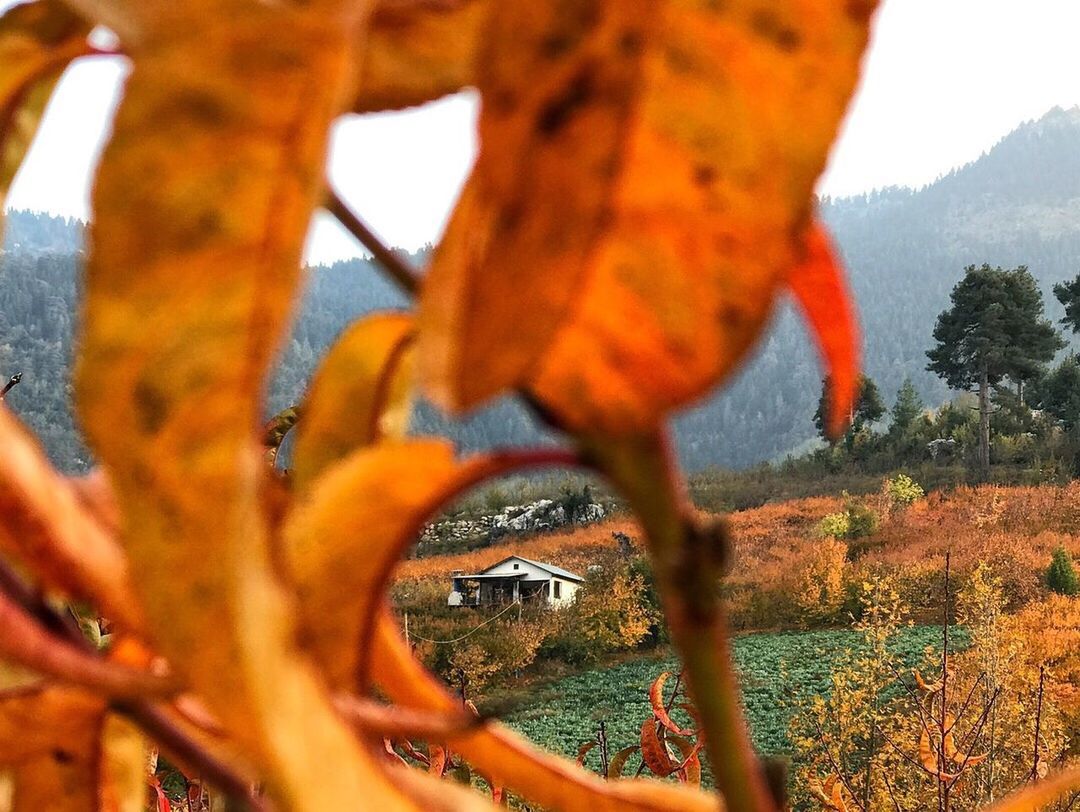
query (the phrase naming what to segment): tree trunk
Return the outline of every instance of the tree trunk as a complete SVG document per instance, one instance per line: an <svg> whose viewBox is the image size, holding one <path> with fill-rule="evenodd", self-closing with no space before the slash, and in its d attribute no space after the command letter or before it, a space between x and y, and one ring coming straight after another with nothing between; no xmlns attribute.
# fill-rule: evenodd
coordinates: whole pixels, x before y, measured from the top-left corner
<svg viewBox="0 0 1080 812"><path fill-rule="evenodd" d="M984 363L981 373L979 387L979 410L980 414L979 445L978 451L980 471L984 477L989 477L990 461L990 412L988 370Z"/></svg>

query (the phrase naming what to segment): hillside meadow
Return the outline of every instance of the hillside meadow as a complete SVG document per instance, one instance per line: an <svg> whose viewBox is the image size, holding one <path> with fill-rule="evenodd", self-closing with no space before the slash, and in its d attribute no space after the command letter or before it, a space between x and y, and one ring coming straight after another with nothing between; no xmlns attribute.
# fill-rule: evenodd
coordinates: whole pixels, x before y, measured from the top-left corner
<svg viewBox="0 0 1080 812"><path fill-rule="evenodd" d="M939 619L945 553L951 552L954 576L962 580L980 561L986 561L1001 580L1012 611L1045 594L1044 575L1054 549L1060 545L1075 556L1080 553L1080 482L1059 486L964 486L932 492L905 509L894 508L884 493L855 498L834 496L797 499L736 512L727 516L734 547L733 566L723 585L733 626L740 630L773 630L846 625L855 586L871 573L894 571L902 593L916 618L931 623ZM582 574L596 561L618 555L614 533L626 533L637 542L641 534L631 519L618 517L595 525L515 540L464 553L404 561L398 569L396 593L439 595L449 589L448 575L454 570L477 572L512 553L554 564ZM852 502L871 511L876 525L866 536L844 542L822 536L821 523L824 517L841 512Z"/></svg>

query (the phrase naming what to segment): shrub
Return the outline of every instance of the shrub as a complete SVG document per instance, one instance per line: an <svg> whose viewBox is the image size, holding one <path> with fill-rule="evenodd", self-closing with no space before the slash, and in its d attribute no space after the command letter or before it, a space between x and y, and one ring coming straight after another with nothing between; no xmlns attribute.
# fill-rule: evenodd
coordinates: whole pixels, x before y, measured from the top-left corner
<svg viewBox="0 0 1080 812"><path fill-rule="evenodd" d="M923 488L908 475L902 473L885 481L885 492L893 509L904 509L925 496Z"/></svg>
<svg viewBox="0 0 1080 812"><path fill-rule="evenodd" d="M877 526L877 515L868 507L855 499L848 499L843 511L825 516L819 524L818 529L822 536L838 539L855 539L870 535L874 532Z"/></svg>
<svg viewBox="0 0 1080 812"><path fill-rule="evenodd" d="M850 527L847 511L843 511L837 513L829 514L822 519L819 525L819 531L823 536L838 539L842 539L847 538Z"/></svg>
<svg viewBox="0 0 1080 812"><path fill-rule="evenodd" d="M1053 592L1064 595L1073 596L1080 594L1080 580L1077 576L1071 557L1063 546L1058 546L1053 552L1050 566L1047 572L1046 580L1048 588Z"/></svg>

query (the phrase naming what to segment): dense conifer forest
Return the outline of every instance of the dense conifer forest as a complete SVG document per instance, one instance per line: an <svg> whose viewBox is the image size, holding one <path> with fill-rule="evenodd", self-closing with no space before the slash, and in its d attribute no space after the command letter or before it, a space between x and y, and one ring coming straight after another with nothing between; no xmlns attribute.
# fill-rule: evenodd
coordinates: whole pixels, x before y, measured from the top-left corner
<svg viewBox="0 0 1080 812"><path fill-rule="evenodd" d="M967 265L1028 266L1043 292L1049 318L1056 321L1064 312L1050 290L1080 272L1080 110L1054 110L1039 120L1022 125L983 156L922 189L889 189L858 197L821 200L821 209L847 262L863 325L865 368L889 406L908 376L925 404L936 407L951 396L943 381L925 368L935 320ZM82 225L76 221L26 212L10 213L0 267L0 377L22 370L24 378L9 396L9 405L39 434L56 463L67 470L83 469L90 463L70 415L68 373L75 322ZM785 307L732 387L682 416L678 425L679 450L688 468L743 467L805 448L816 436L813 417L820 392L820 371L811 342L797 316ZM298 400L320 354L344 325L364 311L401 305L400 294L365 259L312 268L306 294L268 398L268 413ZM424 404L419 405L415 425L419 431L450 431L465 449L521 441L539 431L524 409L506 401L464 421L450 422Z"/></svg>

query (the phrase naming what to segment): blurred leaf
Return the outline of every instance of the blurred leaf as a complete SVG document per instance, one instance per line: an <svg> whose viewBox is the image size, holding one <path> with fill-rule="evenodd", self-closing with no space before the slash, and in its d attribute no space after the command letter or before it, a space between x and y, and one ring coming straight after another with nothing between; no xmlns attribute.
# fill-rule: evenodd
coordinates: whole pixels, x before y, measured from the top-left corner
<svg viewBox="0 0 1080 812"><path fill-rule="evenodd" d="M801 258L801 235L812 215L811 194L857 78L873 2L843 3L819 0L796 4L669 2L657 11L642 45L649 57L624 153L616 162L614 212L598 241L584 286L550 268L544 276L547 285L575 287L575 311L529 376L531 391L569 427L618 434L647 431L669 411L702 396L727 377L752 347L779 291ZM531 201L524 218L542 217L546 206L562 203L542 196ZM525 340L531 335L521 329L511 341Z"/></svg>
<svg viewBox="0 0 1080 812"><path fill-rule="evenodd" d="M988 808L988 812L1038 812L1067 793L1080 791L1080 768L1075 767L1057 773L1024 788L1005 798Z"/></svg>
<svg viewBox="0 0 1080 812"><path fill-rule="evenodd" d="M52 468L36 439L4 408L0 407L0 504L0 549L30 568L45 585L75 598L91 601L116 620L134 627L141 626L141 612L132 593L130 567L120 547L83 506L83 501L71 485Z"/></svg>
<svg viewBox="0 0 1080 812"><path fill-rule="evenodd" d="M76 394L81 418L93 449L108 473L124 518L122 538L139 577L136 583L153 641L253 761L270 798L285 809L326 810L357 796L381 808L412 807L334 713L321 682L297 650L293 615L270 562L267 525L258 493L262 468L258 431L266 374L287 328L300 278L301 255L312 212L321 197L329 128L349 92L365 4L328 0L297 4L115 1L102 4L125 13L131 24L120 32L133 64L96 179Z"/></svg>
<svg viewBox="0 0 1080 812"><path fill-rule="evenodd" d="M388 441L357 451L317 480L308 499L296 506L283 531L285 561L296 586L306 646L319 662L328 681L337 688L351 689L355 686L362 652L368 649L371 625L383 599L393 568L408 545L416 538L430 512L451 485L456 469L451 444L441 440Z"/></svg>
<svg viewBox="0 0 1080 812"><path fill-rule="evenodd" d="M412 381L412 317L399 313L379 313L366 316L349 327L330 348L317 369L304 402L290 469L295 489L305 493L319 474L352 451L384 437L397 438L404 436L411 407Z"/></svg>
<svg viewBox="0 0 1080 812"><path fill-rule="evenodd" d="M403 3L383 2L375 10L366 38L354 111L360 113L396 109L421 104L461 90L474 84L476 59L493 3L489 0L436 0L432 2Z"/></svg>
<svg viewBox="0 0 1080 812"><path fill-rule="evenodd" d="M14 6L0 16L0 238L2 236L4 201L9 188L35 135L47 103L62 72L72 60L90 52L85 38L91 28L58 0L40 0Z"/></svg>
<svg viewBox="0 0 1080 812"><path fill-rule="evenodd" d="M844 275L824 225L817 221L808 231L805 240L805 256L789 276L788 283L808 322L822 354L831 390L829 394L830 413L827 417L830 435L839 436L849 421L857 393L859 370L859 339L856 319Z"/></svg>

